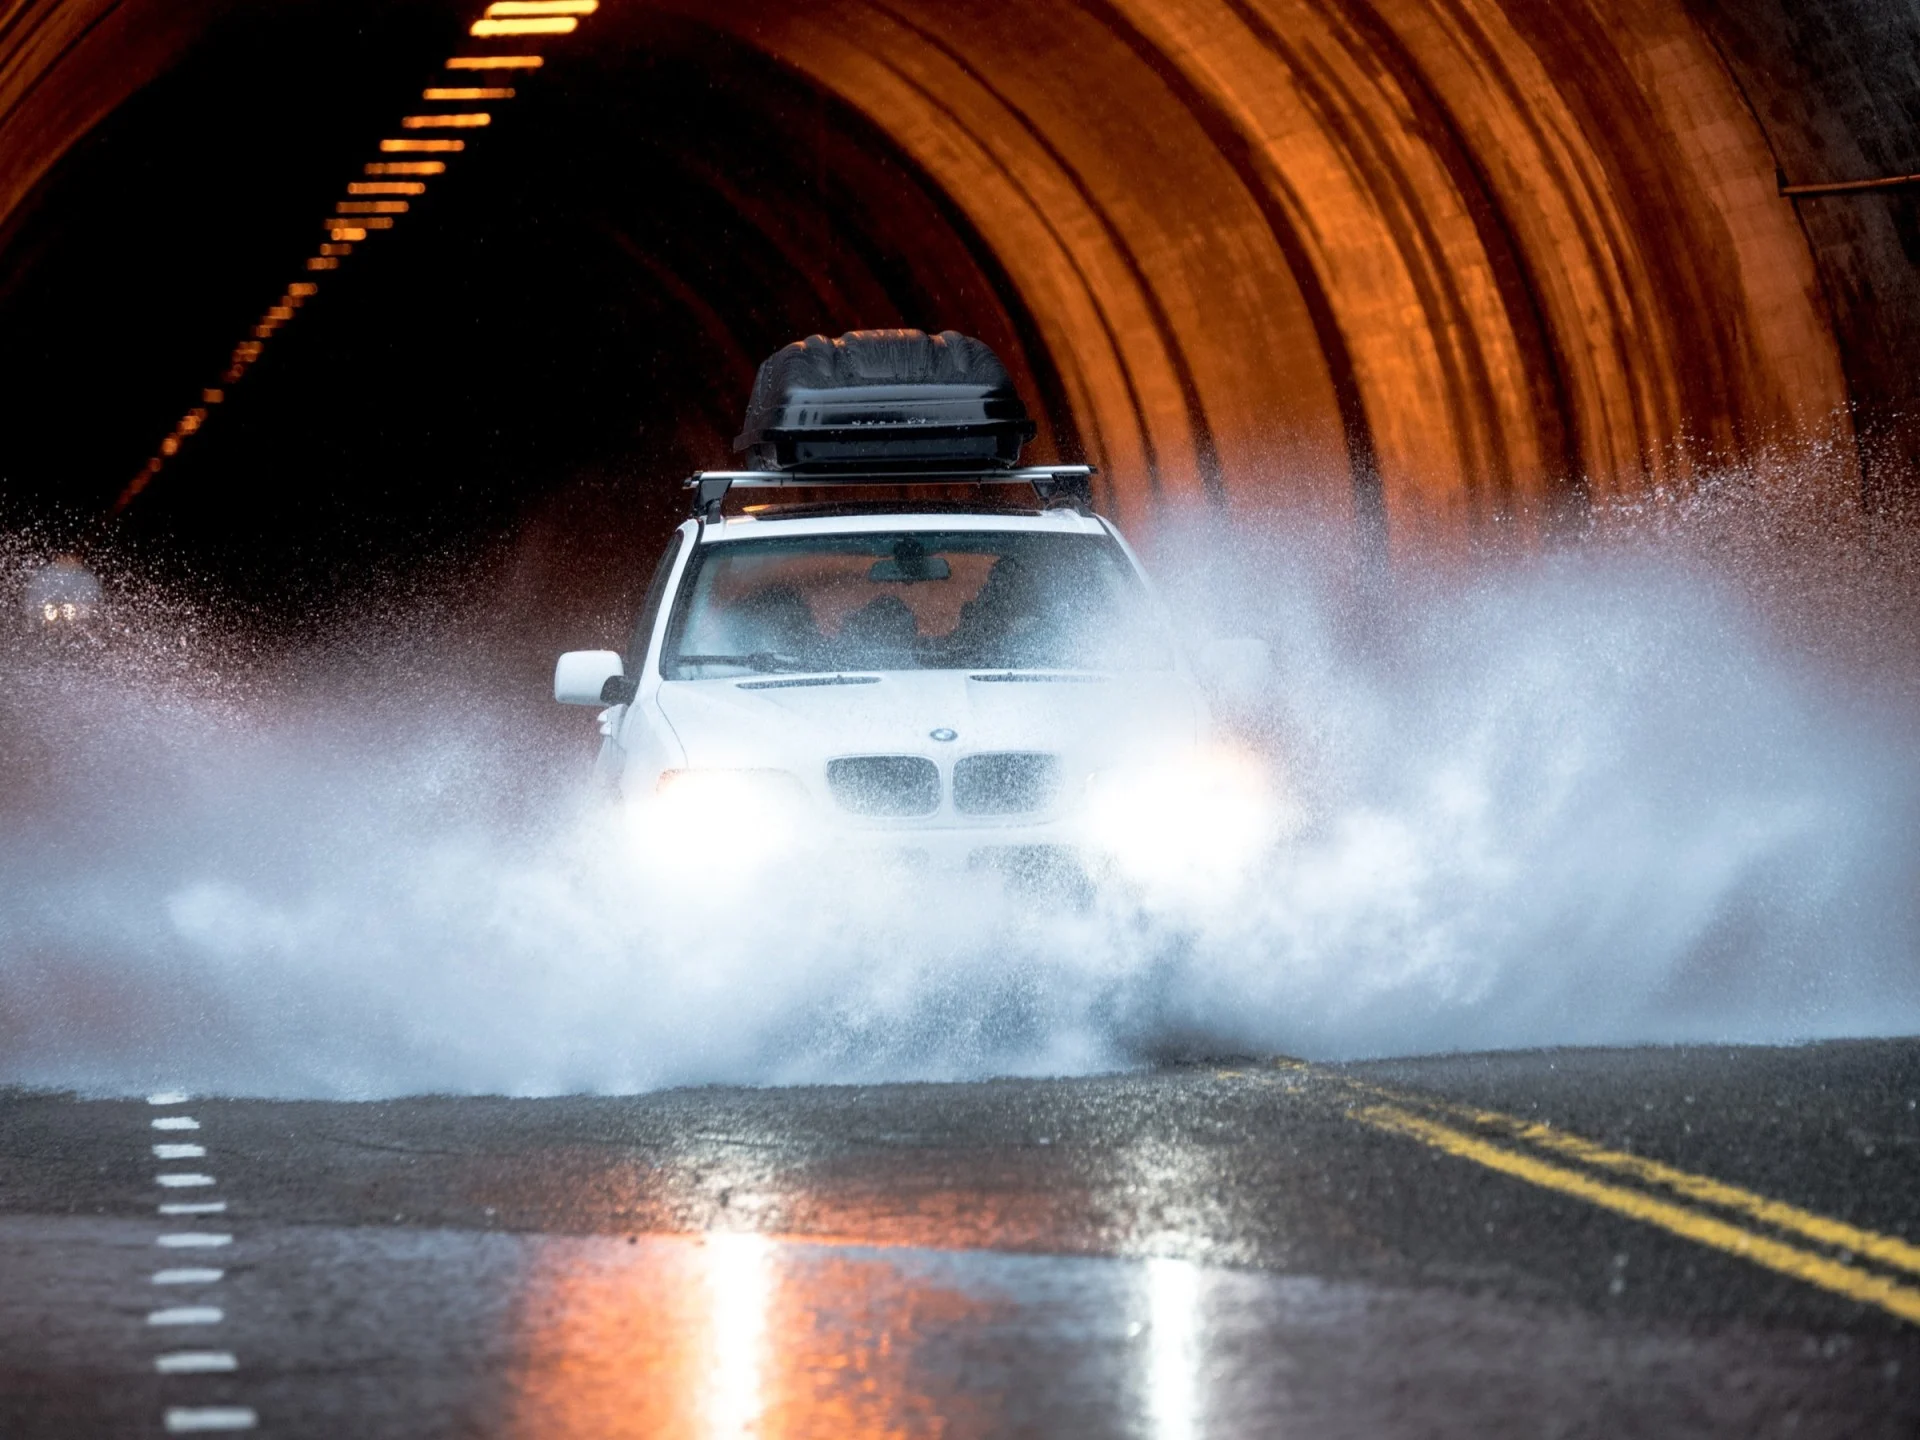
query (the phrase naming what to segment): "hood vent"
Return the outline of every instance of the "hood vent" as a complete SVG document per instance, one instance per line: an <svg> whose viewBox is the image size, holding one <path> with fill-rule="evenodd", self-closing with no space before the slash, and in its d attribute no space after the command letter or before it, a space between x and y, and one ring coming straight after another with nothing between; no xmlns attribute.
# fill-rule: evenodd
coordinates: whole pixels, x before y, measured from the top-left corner
<svg viewBox="0 0 1920 1440"><path fill-rule="evenodd" d="M737 683L735 688L742 690L759 690L805 688L828 686L865 685L880 683L880 676L834 675L830 676L789 679L747 681Z"/></svg>

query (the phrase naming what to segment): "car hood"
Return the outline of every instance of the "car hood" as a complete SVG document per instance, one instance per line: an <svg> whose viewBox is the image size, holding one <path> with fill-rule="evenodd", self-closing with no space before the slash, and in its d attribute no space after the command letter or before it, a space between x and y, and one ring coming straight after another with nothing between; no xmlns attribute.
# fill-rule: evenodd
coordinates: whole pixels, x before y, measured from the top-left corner
<svg viewBox="0 0 1920 1440"><path fill-rule="evenodd" d="M1092 675L1049 672L978 672L926 670L824 680L777 676L661 683L656 700L694 768L768 767L792 771L810 784L819 783L831 758L863 754L924 755L945 767L964 755L992 751L1042 751L1061 754L1072 768L1094 769L1192 747L1206 722L1205 707L1192 680L1176 671Z"/></svg>

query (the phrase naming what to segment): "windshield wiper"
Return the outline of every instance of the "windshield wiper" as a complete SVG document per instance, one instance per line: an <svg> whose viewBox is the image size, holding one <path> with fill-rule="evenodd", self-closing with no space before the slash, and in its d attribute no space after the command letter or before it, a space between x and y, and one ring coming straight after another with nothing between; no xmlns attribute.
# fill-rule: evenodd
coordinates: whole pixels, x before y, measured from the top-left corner
<svg viewBox="0 0 1920 1440"><path fill-rule="evenodd" d="M732 665L764 673L804 670L808 668L802 658L781 652L758 651L734 655L680 655L674 658L675 665Z"/></svg>

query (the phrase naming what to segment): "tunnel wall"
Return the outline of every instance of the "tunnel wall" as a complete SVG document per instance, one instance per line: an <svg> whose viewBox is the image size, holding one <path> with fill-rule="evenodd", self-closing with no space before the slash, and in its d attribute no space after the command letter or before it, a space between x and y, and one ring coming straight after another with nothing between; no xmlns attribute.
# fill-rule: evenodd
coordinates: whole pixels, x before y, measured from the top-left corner
<svg viewBox="0 0 1920 1440"><path fill-rule="evenodd" d="M1778 146L1839 131L1862 145L1894 124L1836 117L1852 73L1774 79L1792 123L1754 100L1750 73L1813 24L1814 6L1774 0L1735 24L1709 0L1567 0L1550 6L1507 0L1099 0L1036 7L989 0L822 0L810 6L665 0L608 8L594 22L604 39L667 12L746 44L861 113L936 186L1045 352L1033 365L1058 385L1059 429L1103 469L1103 501L1133 525L1180 503L1227 508L1285 503L1333 516L1397 550L1454 548L1481 534L1535 539L1597 500L1683 491L1703 467L1819 437L1850 445L1852 410L1872 423L1907 396L1900 328L1846 290L1849 264L1892 289L1897 214L1874 237L1835 237L1777 192ZM87 127L162 68L221 10L145 0L46 0L17 7L0 37L0 205L11 209ZM1897 115L1901 74L1873 72Z"/></svg>
<svg viewBox="0 0 1920 1440"><path fill-rule="evenodd" d="M1920 5L1910 0L1786 0L1769 5L1690 0L1690 9L1724 54L1772 148L1783 184L1817 184L1920 174ZM1862 465L1870 492L1883 499L1912 491L1920 471L1920 341L1920 186L1802 197L1794 205L1814 255L1843 361L1862 444Z"/></svg>
<svg viewBox="0 0 1920 1440"><path fill-rule="evenodd" d="M1263 500L1281 491L1363 519L1376 507L1395 546L1442 546L1492 526L1534 533L1590 496L1629 496L1686 481L1702 465L1844 428L1845 384L1809 249L1789 203L1777 196L1767 142L1705 33L1664 0L1606 0L1550 7L1401 0L1378 7L1262 0L1088 3L1036 12L983 4L845 3L728 12L757 42L866 110L967 207L1034 301L1124 516L1166 497Z"/></svg>
<svg viewBox="0 0 1920 1440"><path fill-rule="evenodd" d="M4 224L56 162L71 147L135 91L176 62L213 21L232 7L233 0L137 0L15 0L0 7L0 224Z"/></svg>

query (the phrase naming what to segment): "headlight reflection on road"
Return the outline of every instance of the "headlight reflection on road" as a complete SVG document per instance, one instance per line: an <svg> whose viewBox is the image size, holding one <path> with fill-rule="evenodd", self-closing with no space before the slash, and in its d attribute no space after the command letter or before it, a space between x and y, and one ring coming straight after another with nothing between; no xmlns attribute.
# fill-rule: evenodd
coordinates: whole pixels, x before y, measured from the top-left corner
<svg viewBox="0 0 1920 1440"><path fill-rule="evenodd" d="M1146 1388L1152 1440L1193 1440L1199 1432L1200 1299L1199 1272L1191 1263L1179 1259L1153 1258L1146 1261L1146 1293L1148 1313Z"/></svg>
<svg viewBox="0 0 1920 1440"><path fill-rule="evenodd" d="M827 1241L808 1242L732 1230L715 1234L592 1238L528 1237L501 1343L511 1356L505 1416L487 1430L508 1440L815 1440L894 1440L926 1434L974 1440L1010 1433L1007 1397L982 1391L977 1364L991 1374L1001 1362L1005 1323L1019 1315L1004 1282L1050 1262L977 1253L997 1276L969 1278L974 1264L943 1249L903 1256ZM1133 1395L1113 1392L1114 1418L1095 1417L1086 1433L1133 1433ZM1133 1299L1102 1287L1087 1302L1104 1306ZM1094 1265L1104 1283L1117 1278L1111 1267Z"/></svg>
<svg viewBox="0 0 1920 1440"><path fill-rule="evenodd" d="M755 1234L712 1234L704 1240L707 1257L705 1276L710 1295L709 1366L706 1381L703 1434L711 1440L732 1440L757 1433L765 1406L765 1352L768 1312L772 1299L773 1279L769 1240Z"/></svg>

